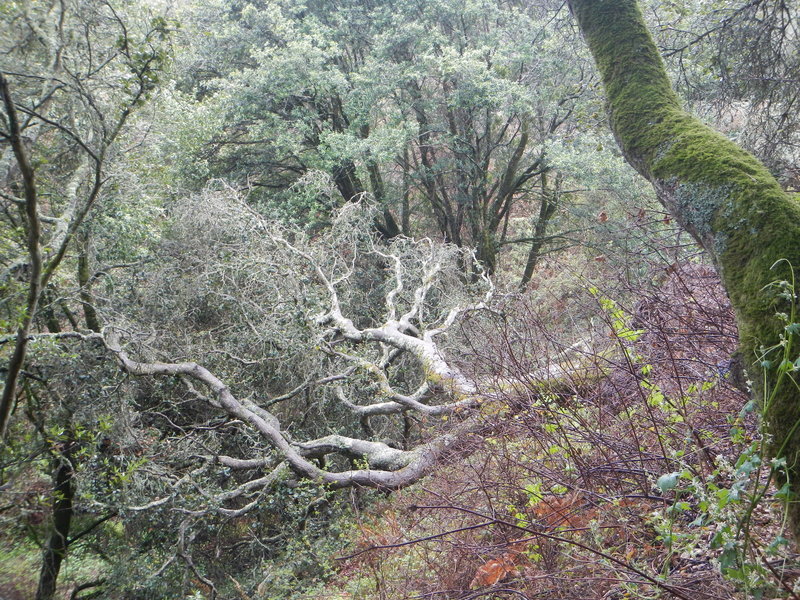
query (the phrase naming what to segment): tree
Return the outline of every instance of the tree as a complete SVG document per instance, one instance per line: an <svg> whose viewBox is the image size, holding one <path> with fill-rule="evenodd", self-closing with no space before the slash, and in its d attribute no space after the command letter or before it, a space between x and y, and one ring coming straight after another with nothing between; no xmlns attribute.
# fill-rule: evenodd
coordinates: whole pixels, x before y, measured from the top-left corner
<svg viewBox="0 0 800 600"><path fill-rule="evenodd" d="M338 215L332 230L311 240L295 230L283 230L252 212L232 190L209 191L174 209L179 223L175 240L183 249L193 245L194 251L176 256L177 262L153 273L152 293L142 315L174 333L157 352L224 356L217 368L228 372L228 378L256 387L260 377L264 387L288 386L272 397L238 398L224 381L205 367L191 362L158 362L132 359L126 343L136 349L136 336L125 332L148 327L147 321L121 323L106 330L102 337L125 371L138 376L176 376L208 386L213 396L194 395L197 400L242 422L265 441L246 450L255 457L269 447L276 457L265 460L225 459L231 468L250 469L286 465L298 474L335 487L360 486L394 489L410 484L428 471L443 450L458 441L464 426L426 440L399 439L400 428L386 425L386 420L416 414L431 418L470 413L480 402L478 386L447 358L439 342L462 314L483 308L493 289L486 276L471 290L459 282L462 250L428 241L400 239L384 246L367 231L375 210L353 204ZM308 426L332 433L316 439L298 441L288 431L304 434L304 428L293 422L297 413L285 407L305 393L315 396L315 404L339 405L351 418ZM367 468L340 469L338 461L323 470L312 460L340 456L366 462ZM164 297L164 281L175 286ZM250 483L233 498L256 487ZM151 356L155 348L138 350ZM215 256L225 247L225 259ZM210 323L219 333L209 333Z"/></svg>
<svg viewBox="0 0 800 600"><path fill-rule="evenodd" d="M17 36L8 35L7 56L20 58L18 63L3 65L5 73L0 73L0 92L4 109L0 136L10 144L3 157L11 150L15 159L5 163L4 183L11 190L1 195L6 201L25 210L19 226L26 236L27 256L6 265L5 279L20 269L29 270L27 295L0 401L0 435L5 435L21 368L24 362L28 333L40 299L66 254L67 249L107 183L106 171L115 143L132 113L142 105L154 88L167 57L163 44L168 31L168 23L162 18L155 18L139 38L131 36L124 21L111 5L104 3L105 15L80 7L74 11L53 3L43 10L23 10L9 19L9 25L18 22L21 28ZM42 213L39 203L40 187L65 188L49 206L51 214ZM32 160L47 162L48 152L61 161L52 160L50 177L35 172ZM15 101L10 90L9 76L19 81L25 100ZM118 36L112 46L94 46L97 36ZM73 29L83 29L81 42L74 42ZM110 84L108 77L122 77L123 85ZM115 94L106 93L109 86L122 88ZM47 233L42 232L41 223L51 225ZM32 156L27 144L39 155Z"/></svg>
<svg viewBox="0 0 800 600"><path fill-rule="evenodd" d="M754 0L740 3L712 3L700 10L688 10L683 6L659 7L654 11L660 32L656 40L669 64L677 67L676 84L695 110L720 122L735 136L738 143L758 157L784 186L798 187L798 174L795 155L799 142L800 126L795 108L800 97L800 54L794 41L798 35L798 4L791 1Z"/></svg>
<svg viewBox="0 0 800 600"><path fill-rule="evenodd" d="M600 71L607 94L611 126L627 160L652 183L662 204L707 251L719 270L737 316L743 364L753 381L753 395L761 404L771 438L770 449L776 459L771 470L781 484L787 484L792 494L787 510L795 536L800 538L800 426L800 398L793 347L796 343L796 292L793 268L800 266L800 203L784 191L767 169L755 158L684 111L668 79L665 68L635 0L598 1L594 0L570 0L570 5ZM788 282L776 287L776 279Z"/></svg>
<svg viewBox="0 0 800 600"><path fill-rule="evenodd" d="M413 186L412 191L423 200L443 238L450 243L475 248L477 259L490 274L496 271L500 246L508 242L509 218L520 210L531 211L536 200L540 205L531 249L536 253L557 208L557 196L549 193L543 180L550 168L544 147L560 128L566 128L584 88L579 60L566 60L565 78L556 86L543 86L542 81L551 77L556 48L549 54L542 51L564 35L552 23L555 14L548 5L526 6L441 2L422 9L419 21L425 26L425 35L394 34L376 53L383 63L389 63L404 76L393 96L400 112L416 125L400 164Z"/></svg>
<svg viewBox="0 0 800 600"><path fill-rule="evenodd" d="M232 50L214 55L199 42L192 65L201 62L206 67L184 84L226 116L217 134L200 152L215 174L234 177L253 189L253 203L265 203L283 217L320 224L332 209L367 194L383 209L376 226L383 236L437 234L447 242L473 249L486 272L494 272L501 246L522 240L541 252L558 207L557 195L542 190L541 176L550 170L545 147L560 131L571 129L575 108L587 91L581 59L568 55L569 28L557 26L558 7L448 0L425 4L404 0L375 2L314 3L300 7L291 1L273 3L268 11L254 1L225 14ZM322 176L329 180L300 208L293 184ZM513 217L532 216L534 241L528 231L516 232ZM219 44L213 35L207 45L216 48ZM542 197L547 209L535 210Z"/></svg>
<svg viewBox="0 0 800 600"><path fill-rule="evenodd" d="M165 523L153 551L174 574L182 568L214 586L213 564L192 558L192 551L203 552L204 543L192 544L197 531L202 540L218 521L275 520L269 497L282 497L303 478L329 499L331 490L344 487L394 489L411 484L431 471L445 451L470 442L469 433L481 427L479 385L457 367L443 342L463 314L482 308L493 288L485 277L466 287L463 250L426 240L395 239L390 245L377 238L372 228L375 209L352 203L336 217L330 230L312 236L271 222L254 212L233 189L218 184L171 207L171 225L161 244L160 260L143 272L115 275L116 285L131 292L110 297L97 311L105 327L101 333L83 331L33 332L28 368L39 377L26 385L32 407L54 387L68 397L59 409L75 413L75 433L43 427L43 438L90 459L75 463L79 481L73 502L99 520L118 512L126 525L140 519ZM102 440L79 440L87 429L104 428L112 449L101 452ZM122 369L119 378L105 377L115 358ZM109 477L87 463L109 461Z"/></svg>
<svg viewBox="0 0 800 600"><path fill-rule="evenodd" d="M63 326L48 298L58 297L58 276L76 238L82 238L78 274L83 317L89 329L99 329L91 298L86 259L86 221L106 190L123 135L132 115L142 106L154 90L168 58L166 43L170 25L163 17L136 21L109 3L71 3L47 2L4 6L0 100L0 198L4 199L3 229L9 232L13 249L3 257L4 328L16 331L12 338L4 338L3 343L12 344L0 400L0 438L5 442L13 409L21 396L27 398L26 412L53 462L53 525L44 548L37 600L53 598L62 561L67 553L74 507L77 440L71 410L36 411L37 402L23 377L31 334L41 327L58 334ZM64 435L57 443L49 443L45 422L49 415ZM64 309L65 317L78 326L70 310ZM42 393L58 397L50 389Z"/></svg>

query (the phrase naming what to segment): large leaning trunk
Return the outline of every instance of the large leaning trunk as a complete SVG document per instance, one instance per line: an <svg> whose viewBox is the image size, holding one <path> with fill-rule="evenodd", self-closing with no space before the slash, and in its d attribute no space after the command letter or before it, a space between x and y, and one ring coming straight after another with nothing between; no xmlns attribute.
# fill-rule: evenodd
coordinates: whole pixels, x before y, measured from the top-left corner
<svg viewBox="0 0 800 600"><path fill-rule="evenodd" d="M773 454L786 458L786 469L778 473L779 479L788 480L796 499L800 493L800 390L793 380L794 372L783 360L780 350L767 356L773 364L766 364L763 351L780 343L782 335L794 329L775 315L790 312L768 284L777 279L790 279L788 264L800 269L800 203L785 192L757 159L685 112L666 75L666 71L635 0L570 0L570 4L602 76L607 96L611 125L626 159L653 184L663 205L707 250L717 265L737 316L742 354L757 400L762 402ZM795 499L788 507L795 536L800 539L800 506Z"/></svg>

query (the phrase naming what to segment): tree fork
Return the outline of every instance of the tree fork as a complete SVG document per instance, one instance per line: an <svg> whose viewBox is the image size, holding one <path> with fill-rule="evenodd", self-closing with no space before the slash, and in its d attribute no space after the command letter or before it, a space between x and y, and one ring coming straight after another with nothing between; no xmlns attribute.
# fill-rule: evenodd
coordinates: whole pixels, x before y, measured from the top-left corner
<svg viewBox="0 0 800 600"><path fill-rule="evenodd" d="M762 404L770 441L770 452L786 459L786 469L777 475L782 482L789 481L795 500L800 494L800 408L800 386L790 381L777 386L778 368L762 365L764 350L778 346L787 326L776 314L789 311L786 302L779 301L769 287L774 280L792 278L786 266L774 267L783 260L800 269L800 203L783 190L768 170L757 159L686 112L672 88L663 63L635 0L568 0L602 76L606 92L611 128L628 162L653 185L662 204L713 258L735 310L744 365L753 381L753 397ZM794 535L800 540L800 503L793 501L787 507Z"/></svg>

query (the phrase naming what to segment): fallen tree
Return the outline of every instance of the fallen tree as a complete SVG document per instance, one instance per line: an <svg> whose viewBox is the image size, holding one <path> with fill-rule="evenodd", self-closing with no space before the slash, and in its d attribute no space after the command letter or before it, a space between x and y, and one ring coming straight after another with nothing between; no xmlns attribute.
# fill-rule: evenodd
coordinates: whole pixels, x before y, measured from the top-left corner
<svg viewBox="0 0 800 600"><path fill-rule="evenodd" d="M98 338L115 355L123 371L138 377L178 378L193 397L214 411L247 426L269 450L261 460L255 445L248 456L206 455L206 460L253 476L208 504L221 514L231 514L225 503L257 494L276 480L262 475L263 467L290 471L333 488L356 486L395 489L409 485L425 475L441 456L479 423L474 409L484 398L476 384L449 359L439 342L465 313L485 308L494 291L488 277L470 285L462 250L424 240L397 239L388 244L374 239L369 228L371 209L356 205L346 207L331 232L312 241L297 231L279 228L256 214L228 188L200 195L176 210L176 232L181 250L175 263L153 273L145 313L154 319L151 327L173 332L148 349L137 342L149 323L109 325ZM334 406L350 415L348 430L361 426L360 436L341 434L342 423L330 423L330 432L315 438L295 439L276 412L308 392L316 403ZM421 433L412 440L378 439L401 429L388 424L390 419L445 420L456 414L442 431ZM227 380L242 380L248 372L281 373L284 389L276 394L242 385L242 398ZM372 306L355 308L352 296L363 284L364 268L377 279L365 297ZM205 362L154 360L171 352L203 356ZM212 321L221 334L206 331L206 321ZM257 349L262 340L273 363ZM372 422L382 419L382 432L376 432ZM224 262L212 256L223 248ZM294 418L290 408L285 409L287 420ZM306 360L311 367L296 368Z"/></svg>

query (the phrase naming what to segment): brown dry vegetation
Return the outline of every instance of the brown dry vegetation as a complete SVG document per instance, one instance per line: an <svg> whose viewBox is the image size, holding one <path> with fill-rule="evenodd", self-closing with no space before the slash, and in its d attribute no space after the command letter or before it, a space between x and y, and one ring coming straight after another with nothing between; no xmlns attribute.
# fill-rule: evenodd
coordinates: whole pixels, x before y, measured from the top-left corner
<svg viewBox="0 0 800 600"><path fill-rule="evenodd" d="M754 485L766 482L760 468L755 470L738 501L729 492L743 479L738 458L759 435L756 417L741 410L748 400L731 359L737 344L731 308L712 268L686 261L656 272L649 292L616 290L617 297L635 298L622 307L599 290L570 298L568 310L605 315L579 344L565 349L554 332L560 318L516 299L490 320L477 320L464 326L464 338L473 350L476 380L492 373L491 400L483 406L486 428L432 477L362 513L350 546L342 551L338 576L325 597L363 598L562 598L566 599L795 597L796 556L787 544L770 546L782 530L780 506L771 489L751 507L746 500ZM547 366L537 361L539 356L562 357ZM545 368L551 376L545 384L538 378Z"/></svg>

